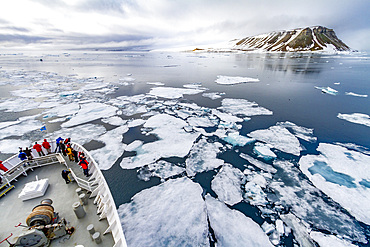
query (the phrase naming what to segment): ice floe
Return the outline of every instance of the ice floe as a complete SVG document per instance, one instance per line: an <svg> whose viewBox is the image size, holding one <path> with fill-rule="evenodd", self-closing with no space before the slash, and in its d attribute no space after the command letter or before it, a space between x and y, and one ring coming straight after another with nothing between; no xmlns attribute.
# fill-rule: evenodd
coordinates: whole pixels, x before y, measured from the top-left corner
<svg viewBox="0 0 370 247"><path fill-rule="evenodd" d="M218 142L214 142L212 143L207 141L206 138L201 138L191 149L189 156L186 160L186 169L187 175L191 177L196 175L198 173L206 171L211 170L220 166L225 162L221 159L217 159L217 155L220 151L222 144Z"/></svg>
<svg viewBox="0 0 370 247"><path fill-rule="evenodd" d="M207 194L205 198L210 225L214 232L217 242L217 246L245 246L245 245L257 247L264 247L273 246L269 240L268 236L264 233L260 226L251 219L247 217L240 212L239 211L228 208L224 203L217 200L208 195Z"/></svg>
<svg viewBox="0 0 370 247"><path fill-rule="evenodd" d="M202 95L203 97L207 97L213 100L215 100L220 98L226 93L213 92L215 93L203 93Z"/></svg>
<svg viewBox="0 0 370 247"><path fill-rule="evenodd" d="M197 127L214 127L214 126L219 123L215 120L213 120L208 117L190 117L186 120L189 124L189 125Z"/></svg>
<svg viewBox="0 0 370 247"><path fill-rule="evenodd" d="M102 142L106 145L104 147L99 149L90 151L91 154L95 160L98 164L100 169L107 170L113 166L115 162L123 153L127 145L127 144L122 143L123 135L125 133L130 129L127 126L123 125L107 132L96 139Z"/></svg>
<svg viewBox="0 0 370 247"><path fill-rule="evenodd" d="M354 245L347 241L339 238L333 235L330 235L315 231L311 231L310 236L314 241L318 243L320 247L354 247L357 245Z"/></svg>
<svg viewBox="0 0 370 247"><path fill-rule="evenodd" d="M351 92L345 92L345 95L358 97L362 97L365 98L369 96L367 95L359 94Z"/></svg>
<svg viewBox="0 0 370 247"><path fill-rule="evenodd" d="M14 154L18 153L19 149L19 147L25 148L26 147L30 147L32 143L31 142L30 140L9 139L8 139L4 139L6 140L0 140L0 152L3 153L10 154Z"/></svg>
<svg viewBox="0 0 370 247"><path fill-rule="evenodd" d="M291 122L287 121L285 122L279 122L275 125L284 127L292 131L295 136L299 138L308 142L315 142L317 141L317 137L313 136L313 129L308 128L300 126L298 126Z"/></svg>
<svg viewBox="0 0 370 247"><path fill-rule="evenodd" d="M216 83L224 85L230 85L244 83L257 82L261 81L257 78L243 77L238 76L234 77L230 76L226 76L218 75L216 80L215 81Z"/></svg>
<svg viewBox="0 0 370 247"><path fill-rule="evenodd" d="M360 113L344 114L340 113L336 116L339 118L353 123L360 124L370 127L370 116L366 114Z"/></svg>
<svg viewBox="0 0 370 247"><path fill-rule="evenodd" d="M239 169L235 168L229 164L224 164L220 170L214 178L211 183L212 190L217 194L219 200L222 201L231 206L243 200L241 185L245 182L245 177L243 173Z"/></svg>
<svg viewBox="0 0 370 247"><path fill-rule="evenodd" d="M143 166L154 162L161 158L178 157L183 157L187 155L198 137L200 133L187 133L184 129L184 127L189 125L185 121L167 114L158 114L149 118L144 125L143 127L153 129L147 133L157 136L158 140L156 141L144 144L136 150L137 155L133 157L127 157L122 160L121 167L125 169L130 169Z"/></svg>
<svg viewBox="0 0 370 247"><path fill-rule="evenodd" d="M317 89L321 90L322 93L324 93L332 95L337 95L338 93L338 91L330 87L314 87Z"/></svg>
<svg viewBox="0 0 370 247"><path fill-rule="evenodd" d="M27 133L41 128L43 124L40 121L31 119L29 120L21 121L20 123L11 125L7 127L1 129L0 134L0 139L2 139L6 137L15 136L22 136Z"/></svg>
<svg viewBox="0 0 370 247"><path fill-rule="evenodd" d="M302 149L298 140L298 139L285 128L281 126L272 126L267 129L261 130L257 130L250 133L247 135L255 139L263 142L270 145L274 148L282 151L288 153L299 156Z"/></svg>
<svg viewBox="0 0 370 247"><path fill-rule="evenodd" d="M110 117L115 115L118 109L116 107L101 103L88 103L86 104L81 104L81 108L70 120L66 122L61 125L63 127L69 127L74 126L85 123L105 117L104 118Z"/></svg>
<svg viewBox="0 0 370 247"><path fill-rule="evenodd" d="M164 182L164 180L174 176L179 175L185 172L185 168L179 166L166 161L162 160L144 167L140 169L138 173L139 173L138 177L145 181L149 181L150 177L155 176L161 178L161 181Z"/></svg>
<svg viewBox="0 0 370 247"><path fill-rule="evenodd" d="M370 156L354 151L349 150L344 147L331 144L321 143L317 149L320 153L319 155L307 155L300 158L299 165L301 170L312 182L317 187L346 209L357 219L367 224L370 224L370 204L368 203L370 200L370 173L368 172L370 168Z"/></svg>
<svg viewBox="0 0 370 247"><path fill-rule="evenodd" d="M255 141L255 139L240 135L238 132L231 132L233 133L228 133L226 137L223 138L223 140L233 145L234 146L244 146L249 143L251 143Z"/></svg>
<svg viewBox="0 0 370 247"><path fill-rule="evenodd" d="M268 161L268 160L275 159L277 157L275 153L272 150L271 152L270 146L259 142L255 143L253 150L256 155L257 153L257 156L262 158Z"/></svg>
<svg viewBox="0 0 370 247"><path fill-rule="evenodd" d="M57 117L71 116L77 113L80 109L80 105L77 103L71 103L67 104L58 104L58 106L56 106L43 112L44 118Z"/></svg>
<svg viewBox="0 0 370 247"><path fill-rule="evenodd" d="M234 115L234 116L238 115L245 116L268 115L272 115L274 113L273 112L263 107L259 106L258 105L257 103L248 101L249 100L241 99L235 99L227 98L222 100L222 106L221 106L216 109L219 109L223 111Z"/></svg>
<svg viewBox="0 0 370 247"><path fill-rule="evenodd" d="M181 178L174 180L170 180L157 186L142 191L138 193L132 198L132 202L120 205L118 211L128 246L209 246L207 216L205 203L202 197L203 190L200 185L193 182L187 178Z"/></svg>
<svg viewBox="0 0 370 247"><path fill-rule="evenodd" d="M163 98L171 99L175 99L182 98L184 94L185 95L192 95L200 93L204 91L203 89L182 88L164 87L155 87L150 90L149 94L155 96Z"/></svg>
<svg viewBox="0 0 370 247"><path fill-rule="evenodd" d="M104 118L103 117L102 122L110 124L110 125L119 126L123 125L127 123L127 120L123 120L123 119L117 116L113 116L108 118Z"/></svg>
<svg viewBox="0 0 370 247"><path fill-rule="evenodd" d="M275 168L268 164L258 160L246 154L242 153L240 153L240 157L247 160L248 162L262 170L271 173L275 173L278 171Z"/></svg>
<svg viewBox="0 0 370 247"><path fill-rule="evenodd" d="M35 109L39 107L40 103L41 102L37 102L31 99L25 98L17 98L15 99L9 99L4 101L0 103L0 110L5 110L5 112L20 112Z"/></svg>

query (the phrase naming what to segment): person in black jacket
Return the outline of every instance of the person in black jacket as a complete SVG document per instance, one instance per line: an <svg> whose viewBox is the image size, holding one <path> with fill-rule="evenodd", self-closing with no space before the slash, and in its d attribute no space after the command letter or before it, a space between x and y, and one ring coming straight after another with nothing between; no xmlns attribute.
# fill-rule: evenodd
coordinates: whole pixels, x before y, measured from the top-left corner
<svg viewBox="0 0 370 247"><path fill-rule="evenodd" d="M69 180L68 174L72 173L68 170L63 170L62 172L62 176L66 183L66 184L70 183L70 178Z"/></svg>

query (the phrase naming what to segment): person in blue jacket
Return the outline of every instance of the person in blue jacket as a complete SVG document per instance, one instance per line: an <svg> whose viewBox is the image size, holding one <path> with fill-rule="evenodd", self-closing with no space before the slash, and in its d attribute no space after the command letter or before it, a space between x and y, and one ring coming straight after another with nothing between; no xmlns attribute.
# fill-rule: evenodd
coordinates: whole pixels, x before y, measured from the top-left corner
<svg viewBox="0 0 370 247"><path fill-rule="evenodd" d="M21 161L28 160L27 157L26 153L21 149L20 149L18 157ZM27 165L29 165L29 162L27 162ZM25 163L24 167L26 165Z"/></svg>
<svg viewBox="0 0 370 247"><path fill-rule="evenodd" d="M55 154L57 152L61 152L61 145L60 144L65 140L63 138L59 137L56 139L56 145Z"/></svg>

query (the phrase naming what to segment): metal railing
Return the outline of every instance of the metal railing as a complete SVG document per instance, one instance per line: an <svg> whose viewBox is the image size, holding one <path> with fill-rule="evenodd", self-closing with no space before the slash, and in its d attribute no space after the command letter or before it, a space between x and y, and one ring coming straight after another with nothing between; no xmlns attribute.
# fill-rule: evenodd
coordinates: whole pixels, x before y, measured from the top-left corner
<svg viewBox="0 0 370 247"><path fill-rule="evenodd" d="M115 243L113 247L127 247L126 241L121 224L117 209L108 185L102 173L94 159L90 155L86 149L80 145L72 142L71 145L75 150L84 153L89 163L89 168L91 175L87 181L79 177L70 169L73 178L80 187L91 192L90 198L95 197L94 202L97 206L97 213L100 214L99 219L106 219L108 223L108 227L104 232L104 234L111 233ZM8 169L8 171L2 175L3 179L2 185L8 184L8 186L11 186L11 182L21 175L27 176L27 171L34 168L58 163L63 164L68 167L64 159L60 153L54 153L44 156L35 158L31 160L20 161L17 154L4 161L3 163ZM52 145L52 150L54 150L56 144Z"/></svg>

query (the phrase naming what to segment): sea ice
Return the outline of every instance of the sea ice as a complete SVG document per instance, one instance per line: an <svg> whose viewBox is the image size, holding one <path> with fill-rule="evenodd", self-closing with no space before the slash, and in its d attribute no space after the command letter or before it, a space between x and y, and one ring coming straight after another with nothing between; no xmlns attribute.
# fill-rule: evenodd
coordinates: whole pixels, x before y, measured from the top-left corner
<svg viewBox="0 0 370 247"><path fill-rule="evenodd" d="M52 139L48 141L55 141L58 137L67 138L71 138L72 142L76 141L77 142L81 145L83 145L93 140L96 140L98 137L106 132L106 130L104 126L92 124L86 124L82 125L76 126L72 128L63 128L59 130L52 132L54 133L47 134L47 138Z"/></svg>
<svg viewBox="0 0 370 247"><path fill-rule="evenodd" d="M279 122L275 125L279 126L284 127L291 130L295 136L299 138L308 142L315 142L317 141L317 137L313 136L313 129L307 128L300 126L298 126L291 122L288 121L284 122Z"/></svg>
<svg viewBox="0 0 370 247"><path fill-rule="evenodd" d="M201 246L205 247L209 246L207 216L205 203L202 197L203 190L200 185L193 182L187 178L178 178L180 179L170 180L157 186L142 191L138 193L132 198L132 202L120 205L118 211L128 246Z"/></svg>
<svg viewBox="0 0 370 247"><path fill-rule="evenodd" d="M369 115L360 113L344 114L339 113L337 116L339 118L353 123L360 124L370 127L370 117Z"/></svg>
<svg viewBox="0 0 370 247"><path fill-rule="evenodd" d="M59 117L63 117L76 114L80 109L80 105L77 103L71 103L67 104L59 104L59 105L47 110L46 110L43 112L44 118L49 117L55 117L55 116Z"/></svg>
<svg viewBox="0 0 370 247"><path fill-rule="evenodd" d="M23 149L26 147L30 147L32 144L30 140L9 139L4 139L6 140L0 140L0 152L2 153L11 154L15 154L19 152L19 147L22 147Z"/></svg>
<svg viewBox="0 0 370 247"><path fill-rule="evenodd" d="M203 97L207 97L213 100L215 100L221 98L225 93L214 92L212 93L203 93L202 95Z"/></svg>
<svg viewBox="0 0 370 247"><path fill-rule="evenodd" d="M186 160L186 171L189 177L195 176L197 172L198 173L205 171L211 170L220 166L225 162L221 159L217 159L217 155L220 151L222 144L218 142L209 143L206 138L202 138L196 143L194 145L191 149L189 156Z"/></svg>
<svg viewBox="0 0 370 247"><path fill-rule="evenodd" d="M314 87L317 89L321 90L323 94L324 93L333 95L337 95L338 93L338 91L330 87Z"/></svg>
<svg viewBox="0 0 370 247"><path fill-rule="evenodd" d="M256 205L254 206L261 205L265 205L269 202L266 199L266 195L263 191L260 185L257 184L253 181L249 182L248 181L245 185L245 192L243 196L245 201L249 202L252 205Z"/></svg>
<svg viewBox="0 0 370 247"><path fill-rule="evenodd" d="M125 151L129 151L130 152L134 151L143 145L143 141L140 140L136 140L127 145L126 149L125 150Z"/></svg>
<svg viewBox="0 0 370 247"><path fill-rule="evenodd" d="M106 104L100 103L89 103L85 104L81 104L81 108L77 113L76 115L72 117L69 121L66 122L61 125L63 127L69 127L92 121L98 119L105 117L105 118L110 117L115 115L118 108Z"/></svg>
<svg viewBox="0 0 370 247"><path fill-rule="evenodd" d="M310 236L308 232L308 230L306 226L302 223L300 221L296 216L290 213L285 215L281 215L281 218L285 223L286 224L293 229L293 234L295 238L300 245L300 246L309 247L315 247L315 245Z"/></svg>
<svg viewBox="0 0 370 247"><path fill-rule="evenodd" d="M288 153L298 156L299 156L302 149L298 140L298 139L285 128L280 126L271 126L270 128L262 130L257 130L250 133L247 135L255 139L266 143L277 149L282 151Z"/></svg>
<svg viewBox="0 0 370 247"><path fill-rule="evenodd" d="M21 121L20 123L11 125L7 127L1 129L0 134L0 139L11 136L22 136L25 134L34 130L40 129L42 126L42 122L41 122L37 120L30 119L30 120Z"/></svg>
<svg viewBox="0 0 370 247"><path fill-rule="evenodd" d="M20 112L38 108L40 104L40 102L37 102L31 99L25 98L18 98L14 99L9 99L4 101L0 103L0 110L5 110L5 112Z"/></svg>
<svg viewBox="0 0 370 247"><path fill-rule="evenodd" d="M117 116L112 116L114 117L104 118L103 117L102 122L110 124L110 125L119 126L123 125L127 123L127 120L123 120L123 119Z"/></svg>
<svg viewBox="0 0 370 247"><path fill-rule="evenodd" d="M214 178L211 183L212 190L217 194L219 200L222 201L231 206L243 200L241 185L245 182L245 177L243 173L239 169L235 168L229 164L224 164L220 170Z"/></svg>
<svg viewBox="0 0 370 247"><path fill-rule="evenodd" d="M142 174L141 178L145 181L149 181L150 177L155 176L161 178L161 181L164 182L164 180L177 175L181 174L185 172L185 168L176 165L169 162L167 162L162 160L155 163L149 164L148 167L144 167L139 170L139 175L141 170L145 170L144 177Z"/></svg>
<svg viewBox="0 0 370 247"><path fill-rule="evenodd" d="M20 123L20 121L18 120L14 121L10 121L0 122L0 129L5 128L12 125Z"/></svg>
<svg viewBox="0 0 370 247"><path fill-rule="evenodd" d="M277 157L275 153L270 149L269 145L264 144L259 142L255 143L255 144L253 149L254 153L258 155L258 157L260 157L268 161L268 160L275 159Z"/></svg>
<svg viewBox="0 0 370 247"><path fill-rule="evenodd" d="M248 101L249 100L241 99L236 99L226 98L222 100L222 106L221 106L216 109L219 109L225 112L235 115L247 116L264 115L271 115L274 113L273 112L263 107L259 106L258 105L257 103Z"/></svg>
<svg viewBox="0 0 370 247"><path fill-rule="evenodd" d="M369 96L368 95L364 95L351 92L345 92L345 95L353 96L357 97L361 97L365 98Z"/></svg>
<svg viewBox="0 0 370 247"><path fill-rule="evenodd" d="M146 120L142 119L134 119L128 122L128 127L131 128L143 125L144 123L145 125Z"/></svg>
<svg viewBox="0 0 370 247"><path fill-rule="evenodd" d="M188 117L186 121L188 122L190 126L199 127L214 127L217 123L218 122L207 117Z"/></svg>
<svg viewBox="0 0 370 247"><path fill-rule="evenodd" d="M226 76L218 75L216 80L215 81L216 83L224 85L230 85L244 83L254 82L258 82L260 81L258 78L242 77L237 76L237 77Z"/></svg>
<svg viewBox="0 0 370 247"><path fill-rule="evenodd" d="M215 109L212 109L212 114L218 117L222 121L226 123L230 123L234 124L238 122L243 122L244 120L244 119L231 115L233 114L225 113L221 112Z"/></svg>
<svg viewBox="0 0 370 247"><path fill-rule="evenodd" d="M233 145L234 146L244 146L247 144L251 143L255 141L255 139L240 135L238 132L231 132L233 133L228 133L228 134L223 140Z"/></svg>
<svg viewBox="0 0 370 247"><path fill-rule="evenodd" d="M125 133L130 129L127 126L123 125L107 132L99 137L97 140L105 143L104 147L99 149L90 151L91 154L95 160L98 164L100 169L104 170L108 170L113 166L115 162L123 153L127 145L127 144L122 143L123 135Z"/></svg>
<svg viewBox="0 0 370 247"><path fill-rule="evenodd" d="M354 245L347 241L339 238L333 235L330 235L315 231L310 232L310 236L314 241L318 243L320 247L356 247L356 245Z"/></svg>
<svg viewBox="0 0 370 247"><path fill-rule="evenodd" d="M243 246L264 247L273 246L269 240L268 236L264 233L260 226L251 219L247 217L240 212L229 208L223 203L213 198L207 194L205 198L207 209L210 225L214 232L217 242L217 246Z"/></svg>
<svg viewBox="0 0 370 247"><path fill-rule="evenodd" d="M165 84L161 82L147 82L148 85L164 86Z"/></svg>
<svg viewBox="0 0 370 247"><path fill-rule="evenodd" d="M183 128L188 125L185 121L167 114L158 114L149 118L144 125L144 128L148 128L153 129L147 133L157 136L158 140L153 142L143 144L140 148L137 149L137 155L133 157L127 157L122 160L121 165L122 169L130 169L143 166L154 162L161 158L178 157L183 157L188 154L193 144L198 137L200 133L187 133Z"/></svg>
<svg viewBox="0 0 370 247"><path fill-rule="evenodd" d="M155 87L150 90L149 94L155 96L163 98L171 99L175 99L182 98L184 94L188 95L192 95L200 93L204 91L205 90L197 89L183 88L163 87Z"/></svg>
<svg viewBox="0 0 370 247"><path fill-rule="evenodd" d="M263 170L270 173L275 173L278 171L270 165L261 161L258 160L246 154L242 153L240 153L240 157L247 160L248 162L262 170Z"/></svg>
<svg viewBox="0 0 370 247"><path fill-rule="evenodd" d="M312 182L317 187L346 209L357 219L367 224L370 224L370 203L370 188L366 185L370 180L370 173L368 172L370 168L370 156L354 151L349 150L344 147L331 144L321 143L317 149L322 154L316 155L308 155L301 157L299 164L302 171Z"/></svg>

